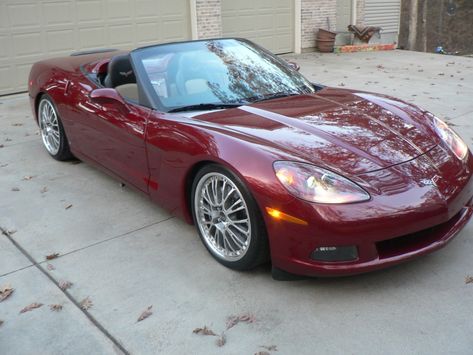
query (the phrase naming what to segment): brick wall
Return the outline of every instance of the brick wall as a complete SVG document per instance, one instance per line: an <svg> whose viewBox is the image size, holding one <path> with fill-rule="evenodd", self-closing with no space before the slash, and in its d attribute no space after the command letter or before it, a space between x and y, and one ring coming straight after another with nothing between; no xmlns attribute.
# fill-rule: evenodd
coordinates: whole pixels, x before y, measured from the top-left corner
<svg viewBox="0 0 473 355"><path fill-rule="evenodd" d="M222 37L221 9L221 0L196 0L197 29L198 38L203 39L207 38Z"/></svg>
<svg viewBox="0 0 473 355"><path fill-rule="evenodd" d="M315 48L315 42L316 32L319 28L328 29L328 22L330 25L330 30L335 30L336 22L336 0L301 0L301 6L302 10L301 17L301 28L302 32L301 41L302 49L309 50ZM329 21L327 21L328 17Z"/></svg>

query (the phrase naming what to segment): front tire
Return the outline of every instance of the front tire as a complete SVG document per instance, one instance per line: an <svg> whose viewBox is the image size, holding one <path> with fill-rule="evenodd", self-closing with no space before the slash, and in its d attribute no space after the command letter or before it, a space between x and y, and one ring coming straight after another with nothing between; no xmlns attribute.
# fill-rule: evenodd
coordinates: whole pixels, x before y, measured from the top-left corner
<svg viewBox="0 0 473 355"><path fill-rule="evenodd" d="M235 174L219 165L211 164L201 169L194 180L192 191L192 209L194 220L203 243L214 258L223 265L235 270L249 270L268 260L268 242L262 217L255 201L250 192L239 178Z"/></svg>
<svg viewBox="0 0 473 355"><path fill-rule="evenodd" d="M55 105L51 98L45 94L41 98L38 107L38 122L43 145L51 156L55 159L61 161L69 160L73 158L63 126Z"/></svg>

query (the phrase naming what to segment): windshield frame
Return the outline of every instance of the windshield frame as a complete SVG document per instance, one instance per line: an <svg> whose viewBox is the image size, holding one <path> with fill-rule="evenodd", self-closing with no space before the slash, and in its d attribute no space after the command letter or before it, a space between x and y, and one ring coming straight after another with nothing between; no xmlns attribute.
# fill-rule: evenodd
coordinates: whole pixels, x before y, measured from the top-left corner
<svg viewBox="0 0 473 355"><path fill-rule="evenodd" d="M142 90L143 98L148 107L164 113L174 110L179 107L169 107L165 106L154 88L143 64L143 59L147 59L147 54L149 50L159 47L182 44L183 45L190 43L201 42L233 40L246 43L275 60L278 64L287 68L293 74L301 77L310 84L312 85L312 83L300 73L288 65L286 61L264 48L249 40L242 38L229 37L227 38L205 39L200 40L184 41L173 42L147 46L138 48L129 53L133 69L134 69L138 85Z"/></svg>

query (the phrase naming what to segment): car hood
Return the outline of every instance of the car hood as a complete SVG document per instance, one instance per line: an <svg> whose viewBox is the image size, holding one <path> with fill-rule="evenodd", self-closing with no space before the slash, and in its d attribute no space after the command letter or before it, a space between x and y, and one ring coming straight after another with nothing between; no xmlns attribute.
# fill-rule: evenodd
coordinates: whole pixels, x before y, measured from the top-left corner
<svg viewBox="0 0 473 355"><path fill-rule="evenodd" d="M439 141L423 112L414 106L382 95L330 88L325 88L316 94L286 97L282 99L275 99L233 109L201 114L193 118L222 126L233 132L241 133L269 149L278 151L280 158L302 160L353 175L379 170L414 159L433 148Z"/></svg>

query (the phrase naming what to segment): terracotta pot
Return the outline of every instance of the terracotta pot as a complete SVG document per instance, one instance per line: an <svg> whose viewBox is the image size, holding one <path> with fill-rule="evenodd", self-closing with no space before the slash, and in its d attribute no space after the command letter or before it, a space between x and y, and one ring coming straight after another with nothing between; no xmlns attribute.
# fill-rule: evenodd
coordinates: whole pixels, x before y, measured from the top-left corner
<svg viewBox="0 0 473 355"><path fill-rule="evenodd" d="M320 39L331 39L335 40L336 34L336 33L327 30L321 29L319 29L317 35Z"/></svg>
<svg viewBox="0 0 473 355"><path fill-rule="evenodd" d="M334 44L335 40L333 39L325 40L327 39L321 39L317 38L317 49L321 52L326 52L324 53L333 52L334 48Z"/></svg>
<svg viewBox="0 0 473 355"><path fill-rule="evenodd" d="M329 52L333 52L336 34L336 33L322 29L319 29L317 33L316 42L316 46L319 51L322 52L328 53Z"/></svg>

